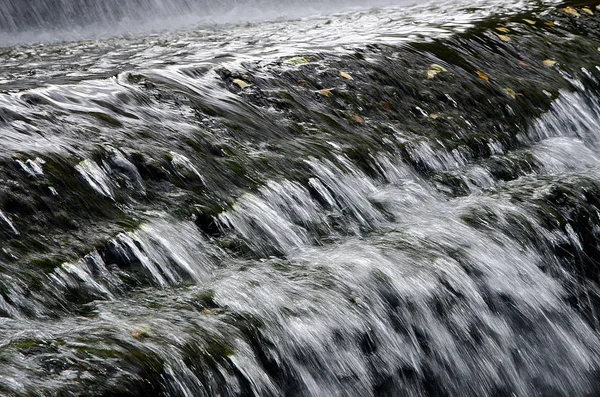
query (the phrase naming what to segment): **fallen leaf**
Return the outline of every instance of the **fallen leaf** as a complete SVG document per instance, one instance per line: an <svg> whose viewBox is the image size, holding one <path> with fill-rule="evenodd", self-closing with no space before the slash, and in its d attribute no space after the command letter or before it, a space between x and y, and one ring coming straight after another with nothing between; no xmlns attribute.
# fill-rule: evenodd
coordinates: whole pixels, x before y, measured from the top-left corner
<svg viewBox="0 0 600 397"><path fill-rule="evenodd" d="M511 40L511 38L509 36L505 35L498 34L497 37L501 40L505 42L510 42Z"/></svg>
<svg viewBox="0 0 600 397"><path fill-rule="evenodd" d="M495 29L498 31L505 33L509 33L510 31L510 29L503 27L496 27Z"/></svg>
<svg viewBox="0 0 600 397"><path fill-rule="evenodd" d="M529 19L523 18L525 19L521 19L525 22L531 25L535 25L536 23L536 21Z"/></svg>
<svg viewBox="0 0 600 397"><path fill-rule="evenodd" d="M510 88L506 87L505 89L504 87L505 92L513 99L516 99L517 93L516 95L515 91Z"/></svg>
<svg viewBox="0 0 600 397"><path fill-rule="evenodd" d="M558 61L547 59L543 61L544 66L549 67L553 67L557 62Z"/></svg>
<svg viewBox="0 0 600 397"><path fill-rule="evenodd" d="M131 336L139 340L150 336L151 328L149 325L145 324L138 326L134 329L131 332Z"/></svg>
<svg viewBox="0 0 600 397"><path fill-rule="evenodd" d="M555 25L555 23L551 21L545 21L544 24L550 27L556 26Z"/></svg>
<svg viewBox="0 0 600 397"><path fill-rule="evenodd" d="M246 88L247 87L251 85L243 80L239 79L236 78L236 79L231 80L236 84L242 89Z"/></svg>
<svg viewBox="0 0 600 397"><path fill-rule="evenodd" d="M332 94L331 89L322 89L317 92L329 98L333 97L333 92Z"/></svg>
<svg viewBox="0 0 600 397"><path fill-rule="evenodd" d="M582 8L582 11L590 15L594 15L593 11L591 9L587 8Z"/></svg>
<svg viewBox="0 0 600 397"><path fill-rule="evenodd" d="M523 61L519 60L518 63L519 66L524 67L528 67L531 66L527 63Z"/></svg>
<svg viewBox="0 0 600 397"><path fill-rule="evenodd" d="M427 71L427 79L431 80L431 79L435 78L436 75L440 73L440 71L434 70L432 69Z"/></svg>
<svg viewBox="0 0 600 397"><path fill-rule="evenodd" d="M600 52L600 47L598 47L597 50L598 51Z"/></svg>
<svg viewBox="0 0 600 397"><path fill-rule="evenodd" d="M485 74L478 70L476 72L478 76L479 77L488 83L489 83L489 77Z"/></svg>
<svg viewBox="0 0 600 397"><path fill-rule="evenodd" d="M580 15L577 10L571 7L562 8L564 9L562 10L566 13L576 17L579 17Z"/></svg>
<svg viewBox="0 0 600 397"><path fill-rule="evenodd" d="M289 64L293 66L297 66L302 65L309 63L309 59L305 57L301 56L295 56L284 61L284 63Z"/></svg>
<svg viewBox="0 0 600 397"><path fill-rule="evenodd" d="M212 315L212 311L206 308L203 311L203 315L207 316L211 316Z"/></svg>
<svg viewBox="0 0 600 397"><path fill-rule="evenodd" d="M355 115L352 116L352 118L355 122L359 123L363 123L366 121L360 116L355 114Z"/></svg>
<svg viewBox="0 0 600 397"><path fill-rule="evenodd" d="M352 76L349 74L345 72L341 71L339 72L340 76L346 79L350 80L354 80Z"/></svg>
<svg viewBox="0 0 600 397"><path fill-rule="evenodd" d="M596 10L600 11L600 5L597 5L596 8Z"/></svg>
<svg viewBox="0 0 600 397"><path fill-rule="evenodd" d="M431 113L429 116L430 118L435 120L436 119L439 117L439 113Z"/></svg>
<svg viewBox="0 0 600 397"><path fill-rule="evenodd" d="M440 66L442 65L436 64L435 63L430 65L431 69L432 69L439 72L447 72L447 71L444 67Z"/></svg>
<svg viewBox="0 0 600 397"><path fill-rule="evenodd" d="M380 103L386 112L390 113L392 112L392 108L389 102L385 101L380 101Z"/></svg>

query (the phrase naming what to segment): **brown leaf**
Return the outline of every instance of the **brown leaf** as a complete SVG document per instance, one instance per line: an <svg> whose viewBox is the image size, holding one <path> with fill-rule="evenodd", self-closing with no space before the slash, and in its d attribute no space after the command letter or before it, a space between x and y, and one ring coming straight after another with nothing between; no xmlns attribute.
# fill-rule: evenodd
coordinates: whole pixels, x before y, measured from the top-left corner
<svg viewBox="0 0 600 397"><path fill-rule="evenodd" d="M572 7L565 7L567 8L563 8L563 10L564 12L573 16L578 17L580 16L579 12L574 8Z"/></svg>
<svg viewBox="0 0 600 397"><path fill-rule="evenodd" d="M521 60L519 60L518 63L519 66L524 67L528 67L531 66L527 63Z"/></svg>
<svg viewBox="0 0 600 397"><path fill-rule="evenodd" d="M582 8L582 11L590 15L594 15L593 11L591 9L587 8Z"/></svg>
<svg viewBox="0 0 600 397"><path fill-rule="evenodd" d="M431 113L429 116L430 118L435 120L436 119L441 115L438 113Z"/></svg>
<svg viewBox="0 0 600 397"><path fill-rule="evenodd" d="M509 36L505 35L498 34L497 37L501 40L505 42L510 42L511 40L511 38Z"/></svg>
<svg viewBox="0 0 600 397"><path fill-rule="evenodd" d="M341 71L339 72L340 76L346 79L350 80L354 80L352 76L349 74L345 72Z"/></svg>
<svg viewBox="0 0 600 397"><path fill-rule="evenodd" d="M504 27L496 27L495 29L498 31L505 33L509 33L511 31L508 28Z"/></svg>
<svg viewBox="0 0 600 397"><path fill-rule="evenodd" d="M489 77L485 74L478 70L476 72L479 78L483 79L486 83L489 83Z"/></svg>
<svg viewBox="0 0 600 397"><path fill-rule="evenodd" d="M317 92L329 98L333 97L333 92L332 94L331 89L322 89Z"/></svg>
<svg viewBox="0 0 600 397"><path fill-rule="evenodd" d="M544 24L550 27L556 26L555 25L555 23L551 21L545 21Z"/></svg>
<svg viewBox="0 0 600 397"><path fill-rule="evenodd" d="M549 68L554 66L557 62L557 61L549 59L547 59L543 61L544 66L549 67Z"/></svg>
<svg viewBox="0 0 600 397"><path fill-rule="evenodd" d="M360 116L355 114L355 115L352 116L352 118L355 122L359 123L363 123L366 121Z"/></svg>
<svg viewBox="0 0 600 397"><path fill-rule="evenodd" d="M392 108L389 102L385 101L380 101L381 106L383 107L386 112L391 113L393 112Z"/></svg>

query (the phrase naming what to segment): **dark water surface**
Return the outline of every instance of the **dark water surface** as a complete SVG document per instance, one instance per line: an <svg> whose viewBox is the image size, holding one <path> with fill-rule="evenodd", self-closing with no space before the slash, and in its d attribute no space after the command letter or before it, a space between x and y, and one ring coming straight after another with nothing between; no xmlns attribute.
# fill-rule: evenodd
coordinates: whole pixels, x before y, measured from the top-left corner
<svg viewBox="0 0 600 397"><path fill-rule="evenodd" d="M464 1L413 4L289 2L274 8L267 0L251 3L213 3L189 0L136 2L32 1L28 8L13 0L0 4L0 339L0 396L595 396L600 394L599 274L600 246L600 8L581 1L570 8L550 2Z"/></svg>

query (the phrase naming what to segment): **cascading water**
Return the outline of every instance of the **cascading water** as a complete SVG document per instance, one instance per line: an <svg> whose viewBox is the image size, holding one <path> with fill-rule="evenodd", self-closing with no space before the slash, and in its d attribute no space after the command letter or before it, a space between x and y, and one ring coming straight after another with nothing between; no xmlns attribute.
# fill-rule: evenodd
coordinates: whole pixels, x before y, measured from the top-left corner
<svg viewBox="0 0 600 397"><path fill-rule="evenodd" d="M0 5L0 312L0 396L594 396L600 394L599 273L600 243L600 9L590 2L448 2L367 8L347 3L288 2L276 11L289 19L272 20L273 14L230 16L234 4L186 0L125 1L32 1L28 8L13 0ZM175 29L150 25L186 14L190 18ZM272 6L268 1L235 4L238 11ZM128 27L138 13L143 21Z"/></svg>

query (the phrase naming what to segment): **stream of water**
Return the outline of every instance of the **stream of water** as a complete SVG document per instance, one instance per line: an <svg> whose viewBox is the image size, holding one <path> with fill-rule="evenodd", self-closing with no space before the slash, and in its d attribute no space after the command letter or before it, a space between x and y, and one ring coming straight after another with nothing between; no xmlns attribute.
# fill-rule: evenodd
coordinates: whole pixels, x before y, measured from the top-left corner
<svg viewBox="0 0 600 397"><path fill-rule="evenodd" d="M600 8L580 1L572 9L554 2L518 1L365 2L153 0L141 1L33 0L25 8L20 0L0 3L0 396L594 396L600 393L599 275L600 243Z"/></svg>

